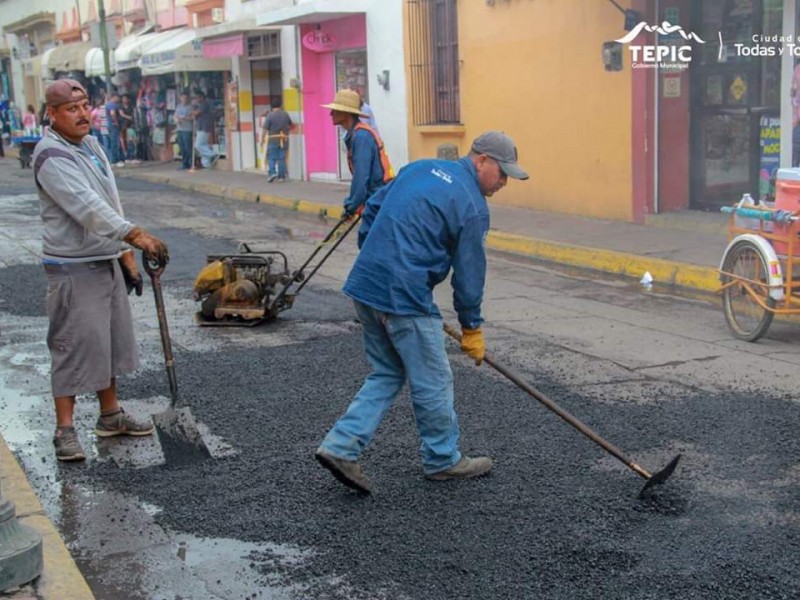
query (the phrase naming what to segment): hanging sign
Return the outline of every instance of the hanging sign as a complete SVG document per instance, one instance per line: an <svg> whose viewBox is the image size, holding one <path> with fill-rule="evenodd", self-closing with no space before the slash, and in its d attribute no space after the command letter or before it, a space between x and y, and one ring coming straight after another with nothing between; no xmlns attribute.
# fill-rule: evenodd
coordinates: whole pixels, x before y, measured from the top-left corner
<svg viewBox="0 0 800 600"><path fill-rule="evenodd" d="M319 29L315 29L304 34L302 38L302 42L303 46L312 51L317 52L323 52L335 49L336 43L333 36Z"/></svg>

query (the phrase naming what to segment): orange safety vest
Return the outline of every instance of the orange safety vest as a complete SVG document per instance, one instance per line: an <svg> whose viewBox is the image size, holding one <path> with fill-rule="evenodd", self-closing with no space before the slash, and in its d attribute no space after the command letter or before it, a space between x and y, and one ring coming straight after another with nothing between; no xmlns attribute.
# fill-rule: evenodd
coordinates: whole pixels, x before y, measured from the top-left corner
<svg viewBox="0 0 800 600"><path fill-rule="evenodd" d="M383 180L384 184L390 182L394 177L394 172L384 147L383 141L375 130L368 125L359 121L353 129L354 132L360 129L367 131L373 136L378 146L380 162L383 170ZM347 156L348 164L351 175L354 171L354 167L352 157L352 151L348 147Z"/></svg>

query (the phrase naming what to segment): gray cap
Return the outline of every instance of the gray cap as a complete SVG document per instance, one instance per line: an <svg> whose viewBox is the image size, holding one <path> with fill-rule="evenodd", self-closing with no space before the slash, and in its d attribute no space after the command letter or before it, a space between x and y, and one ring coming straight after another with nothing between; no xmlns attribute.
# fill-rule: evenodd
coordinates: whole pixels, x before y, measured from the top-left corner
<svg viewBox="0 0 800 600"><path fill-rule="evenodd" d="M472 144L471 151L478 154L484 154L498 161L503 172L508 176L516 179L525 180L529 178L528 174L517 164L518 156L516 147L512 139L503 133L496 131L489 131L476 138Z"/></svg>

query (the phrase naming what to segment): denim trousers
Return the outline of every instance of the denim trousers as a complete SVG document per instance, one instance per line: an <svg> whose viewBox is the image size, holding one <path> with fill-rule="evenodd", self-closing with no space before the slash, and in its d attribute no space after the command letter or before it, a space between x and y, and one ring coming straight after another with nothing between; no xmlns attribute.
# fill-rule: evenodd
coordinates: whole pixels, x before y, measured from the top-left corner
<svg viewBox="0 0 800 600"><path fill-rule="evenodd" d="M212 159L216 157L217 154L209 143L209 132L197 130L195 144L195 148L201 158L201 163L204 168L210 167Z"/></svg>
<svg viewBox="0 0 800 600"><path fill-rule="evenodd" d="M279 143L267 145L267 156L269 168L269 175L277 175L278 178L285 179L286 175L286 143L282 148Z"/></svg>
<svg viewBox="0 0 800 600"><path fill-rule="evenodd" d="M355 308L363 330L365 353L372 370L344 414L335 424L323 441L322 446L327 453L342 459L355 461L371 441L379 426L408 378L411 400L421 441L420 450L424 472L430 474L445 470L455 465L462 458L458 449L459 427L454 407L453 376L446 353L442 318L432 316L402 316L383 313L356 301Z"/></svg>
<svg viewBox="0 0 800 600"><path fill-rule="evenodd" d="M108 144L108 151L109 159L112 164L115 164L122 161L122 151L120 141L120 129L109 125Z"/></svg>
<svg viewBox="0 0 800 600"><path fill-rule="evenodd" d="M177 139L180 150L183 168L188 169L192 167L192 131L183 131L179 130L177 133Z"/></svg>

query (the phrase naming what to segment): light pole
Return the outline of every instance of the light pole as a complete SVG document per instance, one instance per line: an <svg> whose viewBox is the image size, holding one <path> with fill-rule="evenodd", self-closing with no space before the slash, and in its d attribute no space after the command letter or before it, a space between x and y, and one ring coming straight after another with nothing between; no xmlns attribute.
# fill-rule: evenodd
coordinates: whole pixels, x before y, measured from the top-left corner
<svg viewBox="0 0 800 600"><path fill-rule="evenodd" d="M106 26L104 0L98 0L99 24L99 31L101 47L103 54L106 93L111 95L111 82L109 49Z"/></svg>
<svg viewBox="0 0 800 600"><path fill-rule="evenodd" d="M35 530L18 522L15 515L15 505L4 497L0 488L0 593L17 586L30 582L41 574L43 566L42 541L41 537Z"/></svg>

